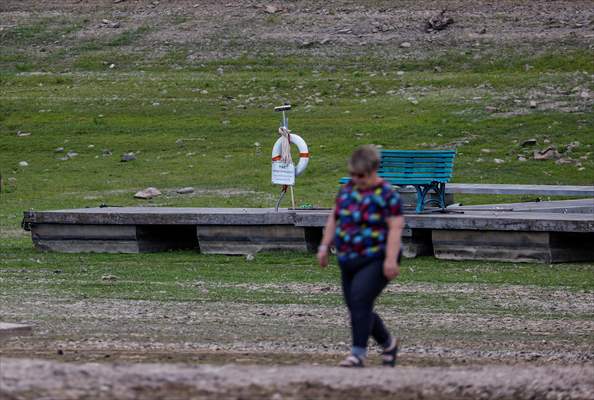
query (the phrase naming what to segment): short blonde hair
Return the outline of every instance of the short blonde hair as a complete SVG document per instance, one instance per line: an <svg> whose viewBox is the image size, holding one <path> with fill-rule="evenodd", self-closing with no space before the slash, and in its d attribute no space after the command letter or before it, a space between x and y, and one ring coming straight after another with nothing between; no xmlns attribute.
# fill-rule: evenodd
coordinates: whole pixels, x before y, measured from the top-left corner
<svg viewBox="0 0 594 400"><path fill-rule="evenodd" d="M380 164L380 153L377 147L372 144L360 146L353 152L348 162L349 172L369 174L377 170Z"/></svg>

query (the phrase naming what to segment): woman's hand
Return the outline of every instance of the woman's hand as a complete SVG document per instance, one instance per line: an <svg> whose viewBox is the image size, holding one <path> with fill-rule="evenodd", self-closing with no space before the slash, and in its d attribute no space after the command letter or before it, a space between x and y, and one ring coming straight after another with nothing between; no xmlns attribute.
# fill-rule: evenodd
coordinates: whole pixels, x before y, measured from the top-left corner
<svg viewBox="0 0 594 400"><path fill-rule="evenodd" d="M320 245L318 249L317 256L318 261L321 268L326 268L329 262L329 257L328 252L329 254L328 246L326 245Z"/></svg>
<svg viewBox="0 0 594 400"><path fill-rule="evenodd" d="M390 259L386 258L384 261L383 270L384 275L389 281L397 277L400 273L400 267L398 263L395 259Z"/></svg>

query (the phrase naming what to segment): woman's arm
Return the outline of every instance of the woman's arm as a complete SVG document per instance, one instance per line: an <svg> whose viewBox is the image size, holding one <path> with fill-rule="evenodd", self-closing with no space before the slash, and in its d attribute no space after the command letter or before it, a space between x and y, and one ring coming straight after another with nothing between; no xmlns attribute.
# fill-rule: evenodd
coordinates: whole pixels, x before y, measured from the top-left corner
<svg viewBox="0 0 594 400"><path fill-rule="evenodd" d="M333 241L336 228L335 209L332 209L331 213L328 218L325 226L324 231L323 237L319 246L317 256L320 267L325 268L328 264L328 259L329 247Z"/></svg>
<svg viewBox="0 0 594 400"><path fill-rule="evenodd" d="M386 255L384 263L384 275L389 280L396 278L400 273L400 267L398 261L398 257L401 247L401 237L404 226L404 217L400 214L399 216L391 217L387 218L388 232L388 236L386 246Z"/></svg>

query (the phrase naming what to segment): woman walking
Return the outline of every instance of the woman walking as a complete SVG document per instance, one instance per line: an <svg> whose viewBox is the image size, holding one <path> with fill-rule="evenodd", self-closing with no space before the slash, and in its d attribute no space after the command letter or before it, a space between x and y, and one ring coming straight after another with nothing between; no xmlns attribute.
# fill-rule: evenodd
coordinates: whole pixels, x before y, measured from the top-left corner
<svg viewBox="0 0 594 400"><path fill-rule="evenodd" d="M374 301L390 281L399 275L399 268L401 249L401 236L404 223L400 198L393 190L390 184L382 180L377 173L380 162L380 154L374 145L366 145L355 150L350 159L348 164L351 181L342 186L336 198L335 206L326 224L324 234L316 256L322 269L328 265L329 246L334 242L337 252L341 275L343 294L350 316L352 335L352 352L339 365L343 367L363 367L366 359L368 338L372 336L383 349L382 356L383 365L394 367L399 346L399 340L390 334L379 315L373 311Z"/></svg>

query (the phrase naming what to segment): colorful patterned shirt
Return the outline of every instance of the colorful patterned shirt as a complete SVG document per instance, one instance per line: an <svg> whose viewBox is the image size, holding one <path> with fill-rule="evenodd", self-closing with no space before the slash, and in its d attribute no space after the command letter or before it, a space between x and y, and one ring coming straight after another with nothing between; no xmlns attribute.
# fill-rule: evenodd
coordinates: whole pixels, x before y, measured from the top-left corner
<svg viewBox="0 0 594 400"><path fill-rule="evenodd" d="M368 189L360 191L350 182L342 186L336 198L335 213L336 222L335 241L339 261L344 261L358 257L372 257L385 252L388 231L387 218L402 215L402 205L399 195L394 191L389 183L382 181L380 183Z"/></svg>

